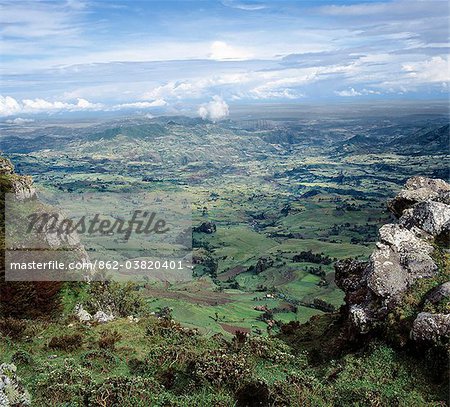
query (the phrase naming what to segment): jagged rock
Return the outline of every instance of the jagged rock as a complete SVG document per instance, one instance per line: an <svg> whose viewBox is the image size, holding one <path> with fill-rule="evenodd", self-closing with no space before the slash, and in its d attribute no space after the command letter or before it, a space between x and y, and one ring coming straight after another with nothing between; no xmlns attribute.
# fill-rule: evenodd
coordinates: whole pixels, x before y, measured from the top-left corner
<svg viewBox="0 0 450 407"><path fill-rule="evenodd" d="M448 221L442 226L442 230L440 234L436 237L436 241L447 247L450 246L450 221Z"/></svg>
<svg viewBox="0 0 450 407"><path fill-rule="evenodd" d="M108 314L102 311L97 311L97 313L93 316L93 320L99 323L106 323L111 321L114 320L114 316L112 314Z"/></svg>
<svg viewBox="0 0 450 407"><path fill-rule="evenodd" d="M438 342L444 340L448 340L450 337L450 314L434 314L426 312L420 312L418 315L413 324L412 335L412 339L420 341L425 341Z"/></svg>
<svg viewBox="0 0 450 407"><path fill-rule="evenodd" d="M340 310L347 316L352 333L363 334L383 325L388 314L401 307L404 296L419 279L437 277L439 268L432 256L435 249L432 242L442 242L442 235L450 230L450 206L446 203L450 190L450 185L441 180L435 180L423 177L415 177L408 180L406 186L388 206L399 218L398 223L384 225L379 232L379 240L367 264L349 259L335 263L336 283L345 293L345 306ZM414 325L411 338L421 340L433 340L448 335L448 315L424 313L422 304L415 312L419 313ZM427 302L435 304L448 298L450 294L450 282L441 285L429 293L427 298L422 298L421 304Z"/></svg>
<svg viewBox="0 0 450 407"><path fill-rule="evenodd" d="M23 386L16 373L17 369L14 364L1 363L0 368L0 407L27 406L31 406L31 401L29 393Z"/></svg>
<svg viewBox="0 0 450 407"><path fill-rule="evenodd" d="M363 262L352 259L344 259L336 262L335 267L335 279L336 285L344 291L354 291L358 288L365 283L361 280L361 276L365 270L368 264L367 262Z"/></svg>
<svg viewBox="0 0 450 407"><path fill-rule="evenodd" d="M427 294L426 300L432 304L438 304L442 302L443 300L447 300L450 299L450 281L445 283L444 283L436 287Z"/></svg>
<svg viewBox="0 0 450 407"><path fill-rule="evenodd" d="M365 301L368 295L368 291L366 279L366 270L368 266L368 262L357 261L352 259L345 259L335 263L335 281L337 286L345 292L345 304L360 304Z"/></svg>
<svg viewBox="0 0 450 407"><path fill-rule="evenodd" d="M14 167L10 160L6 158L0 157L0 175L5 175L3 174L9 175L14 173Z"/></svg>
<svg viewBox="0 0 450 407"><path fill-rule="evenodd" d="M92 316L90 313L83 309L83 305L79 304L75 307L75 313L78 318L80 322L87 322L92 320Z"/></svg>
<svg viewBox="0 0 450 407"><path fill-rule="evenodd" d="M367 333L370 329L373 318L369 315L368 310L358 305L352 305L349 310L349 315L352 325L358 327L359 333L363 334Z"/></svg>
<svg viewBox="0 0 450 407"><path fill-rule="evenodd" d="M404 253L414 251L419 251L425 254L429 254L433 252L433 247L427 242L418 238L413 232L401 225L395 224L386 224L379 229L379 241L384 244L389 246L398 253Z"/></svg>
<svg viewBox="0 0 450 407"><path fill-rule="evenodd" d="M15 197L19 201L23 201L37 198L36 191L33 185L32 178L28 176L15 176L12 180L12 187Z"/></svg>
<svg viewBox="0 0 450 407"><path fill-rule="evenodd" d="M443 232L444 227L450 220L450 206L444 203L431 201L417 203L414 207L405 211L399 220L401 224L410 229L414 226L416 226L426 232L434 236L438 235Z"/></svg>
<svg viewBox="0 0 450 407"><path fill-rule="evenodd" d="M388 246L383 244L378 244L370 259L370 263L368 268L367 283L368 287L375 295L380 297L385 300L390 300L392 297L406 289L408 285L407 276L407 272L401 265L399 255Z"/></svg>
<svg viewBox="0 0 450 407"><path fill-rule="evenodd" d="M394 199L388 202L388 208L398 217L400 217L405 209L409 208L417 203L429 200L441 201L445 201L449 191L450 191L450 185L444 181L439 179L432 179L425 177L417 176L409 179L406 183L406 188L399 193Z"/></svg>

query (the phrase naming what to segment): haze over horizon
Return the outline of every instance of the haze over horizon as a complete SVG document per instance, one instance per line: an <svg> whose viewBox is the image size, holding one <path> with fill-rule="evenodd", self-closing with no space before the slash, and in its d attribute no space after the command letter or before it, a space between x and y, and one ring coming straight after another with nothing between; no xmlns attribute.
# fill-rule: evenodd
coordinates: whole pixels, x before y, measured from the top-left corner
<svg viewBox="0 0 450 407"><path fill-rule="evenodd" d="M270 103L330 104L412 100L447 100L450 80L448 53L448 1L282 1L191 1L187 2L119 1L3 1L0 10L2 46L0 117L14 119L46 114L59 115L76 112L134 112L154 114L193 114L214 120L226 117L235 105Z"/></svg>

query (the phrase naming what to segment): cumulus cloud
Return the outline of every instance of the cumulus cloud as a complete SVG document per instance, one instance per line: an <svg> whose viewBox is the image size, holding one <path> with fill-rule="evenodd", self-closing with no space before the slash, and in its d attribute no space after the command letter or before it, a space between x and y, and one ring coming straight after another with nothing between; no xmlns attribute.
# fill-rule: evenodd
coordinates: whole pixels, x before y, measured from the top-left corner
<svg viewBox="0 0 450 407"><path fill-rule="evenodd" d="M76 103L70 103L58 101L52 102L48 101L44 99L36 98L38 99L26 99L22 100L23 108L23 112L55 111L68 110L68 111L89 110L96 110L101 109L103 105L99 104L92 103L85 99L79 98Z"/></svg>
<svg viewBox="0 0 450 407"><path fill-rule="evenodd" d="M0 115L3 116L8 116L16 114L21 111L21 107L17 101L13 98L9 96L4 97L0 95Z"/></svg>
<svg viewBox="0 0 450 407"><path fill-rule="evenodd" d="M240 47L232 46L222 41L214 41L211 45L210 52L210 58L214 60L243 60L252 58L254 56L250 52Z"/></svg>
<svg viewBox="0 0 450 407"><path fill-rule="evenodd" d="M4 97L0 95L0 116L8 116L25 113L36 113L49 112L68 111L101 110L104 106L101 104L92 103L85 99L79 98L76 103L72 103L57 101L52 102L41 98L31 99L23 99L21 102L9 96Z"/></svg>
<svg viewBox="0 0 450 407"><path fill-rule="evenodd" d="M57 112L92 111L110 111L135 108L140 109L145 109L155 107L163 107L169 104L165 100L160 98L152 101L143 101L118 104L110 106L98 103L92 103L87 100L82 98L78 98L76 103L71 103L60 101L50 101L41 98L31 99L24 99L19 101L9 95L5 97L0 95L0 116L11 116L21 114L48 113ZM28 122L29 119L16 118L8 121L8 123L15 124L22 124Z"/></svg>
<svg viewBox="0 0 450 407"><path fill-rule="evenodd" d="M199 116L204 120L209 119L215 122L216 121L228 116L229 114L229 107L227 103L219 96L215 95L212 101L201 105L198 110Z"/></svg>
<svg viewBox="0 0 450 407"><path fill-rule="evenodd" d="M200 97L202 89L206 86L206 82L201 80L199 81L170 81L167 83L159 86L147 92L142 95L142 99L151 99L162 100L165 98L173 98L177 99L189 97Z"/></svg>
<svg viewBox="0 0 450 407"><path fill-rule="evenodd" d="M401 69L406 72L408 77L417 82L431 83L436 82L449 82L450 80L449 63L448 59L445 59L439 56L437 56L428 60L414 63L404 64Z"/></svg>

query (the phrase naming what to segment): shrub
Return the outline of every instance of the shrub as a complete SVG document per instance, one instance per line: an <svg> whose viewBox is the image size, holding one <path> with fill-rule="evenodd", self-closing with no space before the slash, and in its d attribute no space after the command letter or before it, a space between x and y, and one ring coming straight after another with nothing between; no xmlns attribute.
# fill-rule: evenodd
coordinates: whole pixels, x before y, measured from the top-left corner
<svg viewBox="0 0 450 407"><path fill-rule="evenodd" d="M84 405L84 399L87 394L87 389L93 378L90 371L80 366L72 359L65 359L63 365L56 366L46 365L42 368L42 372L35 377L32 383L33 395L33 405L40 406L76 405Z"/></svg>
<svg viewBox="0 0 450 407"><path fill-rule="evenodd" d="M152 379L147 378L138 377L116 377L108 378L102 383L91 386L88 397L88 405L94 407L99 406L141 407L148 407L156 404L155 401L162 390L161 386Z"/></svg>
<svg viewBox="0 0 450 407"><path fill-rule="evenodd" d="M52 337L48 345L49 349L55 349L65 351L70 351L78 349L82 347L83 341L83 336L78 333L71 335L65 335Z"/></svg>
<svg viewBox="0 0 450 407"><path fill-rule="evenodd" d="M61 313L61 300L60 293L62 286L62 282L57 281L21 282L12 282L0 281L0 313L3 317L24 318L32 319L37 318L42 318L47 319Z"/></svg>
<svg viewBox="0 0 450 407"><path fill-rule="evenodd" d="M102 349L107 349L112 351L115 350L115 346L116 344L122 337L120 333L116 331L106 331L102 332L101 336L98 342L98 346Z"/></svg>
<svg viewBox="0 0 450 407"><path fill-rule="evenodd" d="M27 352L22 350L19 350L13 354L11 358L11 362L17 365L30 365L33 363L33 359L31 355Z"/></svg>
<svg viewBox="0 0 450 407"><path fill-rule="evenodd" d="M85 302L84 306L90 313L94 313L99 310L103 310L116 316L125 317L131 315L135 316L142 315L145 309L145 305L142 297L138 292L138 286L132 283L104 282L92 282L89 287L88 294L88 298Z"/></svg>
<svg viewBox="0 0 450 407"><path fill-rule="evenodd" d="M270 395L268 384L260 380L256 380L247 382L241 385L236 392L237 406L247 407L260 406L265 406L269 405Z"/></svg>
<svg viewBox="0 0 450 407"><path fill-rule="evenodd" d="M302 363L306 365L306 360L301 355L296 358L291 354L290 347L285 343L279 339L275 338L259 337L251 337L245 344L242 349L242 351L250 355L269 361L276 363L286 363L295 361L297 364Z"/></svg>
<svg viewBox="0 0 450 407"><path fill-rule="evenodd" d="M7 318L0 318L0 331L3 335L8 337L14 340L20 340L23 338L27 325L26 321L9 317Z"/></svg>
<svg viewBox="0 0 450 407"><path fill-rule="evenodd" d="M196 377L198 381L206 381L214 385L219 386L228 385L226 386L234 387L250 376L252 371L252 367L247 359L243 356L239 354L226 354L219 352L214 352L203 355L192 362L192 370L194 377Z"/></svg>
<svg viewBox="0 0 450 407"><path fill-rule="evenodd" d="M118 364L118 358L113 354L109 351L105 349L100 349L98 350L92 350L85 353L80 357L81 365L86 368L93 369L97 371L108 371L112 367Z"/></svg>

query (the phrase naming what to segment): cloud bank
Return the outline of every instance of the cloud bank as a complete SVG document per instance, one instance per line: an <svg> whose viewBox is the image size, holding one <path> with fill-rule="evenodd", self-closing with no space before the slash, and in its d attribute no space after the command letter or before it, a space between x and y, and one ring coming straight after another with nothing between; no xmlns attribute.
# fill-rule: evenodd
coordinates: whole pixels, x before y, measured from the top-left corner
<svg viewBox="0 0 450 407"><path fill-rule="evenodd" d="M162 99L157 99L152 101L134 102L110 105L106 105L102 103L92 103L87 100L82 98L78 98L76 103L72 103L60 101L49 101L41 98L31 99L25 99L19 101L10 96L4 96L0 95L0 117L5 117L23 114L55 113L64 112L97 111L111 111L135 109L142 110L158 107L163 107L167 105L166 101ZM17 119L6 121L13 124L21 124L26 123L26 119L16 118Z"/></svg>
<svg viewBox="0 0 450 407"><path fill-rule="evenodd" d="M217 2L196 1L178 2L176 7L162 2L139 2L139 14L128 0L105 2L77 0L62 1L2 0L0 17L0 34L2 38L2 61L0 68L3 95L9 95L0 99L0 114L4 116L23 114L105 110L126 110L163 109L193 113L217 95L228 101L280 103L328 101L382 98L444 99L450 88L449 61L449 9L446 0L374 0L369 2L348 0L320 2L277 2L273 0L224 0ZM208 107L203 106L206 117L210 117Z"/></svg>

